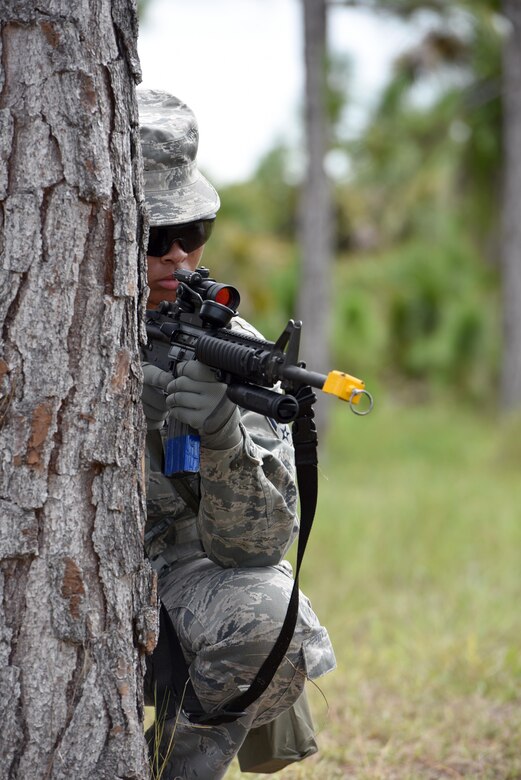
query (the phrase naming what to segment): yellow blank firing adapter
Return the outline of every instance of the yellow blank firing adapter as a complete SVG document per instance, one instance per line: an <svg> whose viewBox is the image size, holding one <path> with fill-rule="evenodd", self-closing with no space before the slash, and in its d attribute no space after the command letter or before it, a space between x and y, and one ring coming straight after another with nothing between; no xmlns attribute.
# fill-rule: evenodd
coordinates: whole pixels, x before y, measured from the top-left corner
<svg viewBox="0 0 521 780"><path fill-rule="evenodd" d="M334 370L329 372L322 388L323 392L334 395L343 400L348 402L352 411L356 414L363 415L369 414L373 407L373 399L370 393L366 390L364 381L348 374L337 370ZM368 406L362 409L357 406L363 397L368 399Z"/></svg>

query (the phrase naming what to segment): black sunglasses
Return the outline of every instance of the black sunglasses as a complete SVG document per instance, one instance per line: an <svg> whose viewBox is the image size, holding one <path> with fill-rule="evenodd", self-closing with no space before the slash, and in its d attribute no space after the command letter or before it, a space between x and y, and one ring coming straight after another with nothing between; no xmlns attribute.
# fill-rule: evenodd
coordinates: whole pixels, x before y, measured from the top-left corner
<svg viewBox="0 0 521 780"><path fill-rule="evenodd" d="M173 243L177 241L179 242L184 252L190 253L204 245L209 238L213 228L215 217L214 217L177 225L156 226L150 227L147 254L156 257L162 257L169 251Z"/></svg>

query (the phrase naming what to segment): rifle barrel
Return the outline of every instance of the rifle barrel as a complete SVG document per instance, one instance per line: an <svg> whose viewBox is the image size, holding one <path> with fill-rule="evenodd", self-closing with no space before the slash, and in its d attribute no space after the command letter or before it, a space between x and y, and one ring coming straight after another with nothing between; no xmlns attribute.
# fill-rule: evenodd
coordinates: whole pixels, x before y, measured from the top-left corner
<svg viewBox="0 0 521 780"><path fill-rule="evenodd" d="M327 379L326 375L316 372L310 371L304 368L294 365L291 365L282 367L281 375L286 379L299 385L310 385L310 386L318 389L322 389Z"/></svg>
<svg viewBox="0 0 521 780"><path fill-rule="evenodd" d="M370 395L365 389L365 383L358 378L343 372L336 370L329 371L328 376L293 365L283 367L281 373L284 378L302 384L306 384L319 389L326 393L334 395L340 399L348 402L351 404L358 404L363 396L370 397L372 407L372 400Z"/></svg>

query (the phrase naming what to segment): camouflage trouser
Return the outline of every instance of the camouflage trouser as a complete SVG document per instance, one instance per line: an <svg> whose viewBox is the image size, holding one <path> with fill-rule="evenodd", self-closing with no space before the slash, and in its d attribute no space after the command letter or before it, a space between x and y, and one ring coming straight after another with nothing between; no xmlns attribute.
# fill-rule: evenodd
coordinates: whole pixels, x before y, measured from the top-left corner
<svg viewBox="0 0 521 780"><path fill-rule="evenodd" d="M217 709L246 689L274 644L285 616L292 585L291 568L286 562L274 567L225 569L204 558L175 568L159 580L159 594L172 619L189 665L190 677L203 708L208 711ZM267 723L293 704L302 692L306 677L313 679L334 668L335 660L327 632L319 623L307 598L301 593L299 616L294 636L286 655L265 693L248 708L245 716L230 724L209 727L192 725L182 714L162 724L161 752L166 760L161 780L187 779L216 780L223 777L251 727Z"/></svg>

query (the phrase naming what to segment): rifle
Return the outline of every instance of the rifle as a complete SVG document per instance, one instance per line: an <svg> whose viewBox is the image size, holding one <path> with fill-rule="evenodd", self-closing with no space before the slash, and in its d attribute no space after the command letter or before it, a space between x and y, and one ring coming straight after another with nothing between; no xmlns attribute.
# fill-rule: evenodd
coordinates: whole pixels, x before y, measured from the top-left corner
<svg viewBox="0 0 521 780"><path fill-rule="evenodd" d="M163 301L156 310L147 310L146 323L148 342L143 351L143 359L175 375L176 365L181 361L196 359L215 370L219 380L227 384L227 396L239 406L282 423L292 422L298 417L300 409L299 392L304 387L318 388L347 402L354 413L364 415L372 411L373 401L362 380L335 369L326 375L308 370L298 356L302 323L291 319L276 342L260 339L232 329L230 324L237 311L241 296L235 287L211 279L209 269L201 267L196 271L178 270L173 275L179 282L174 303ZM165 475L193 473L198 472L198 434L171 417L168 427L165 460ZM369 403L365 409L358 405L364 397ZM269 389L278 386L285 392Z"/></svg>

